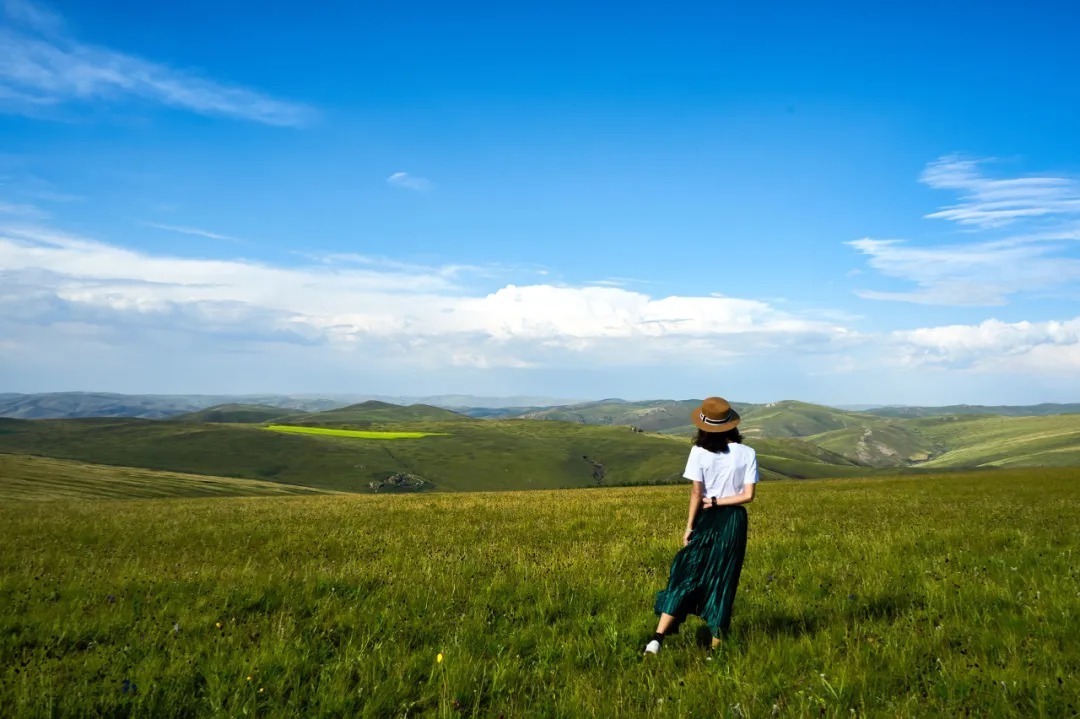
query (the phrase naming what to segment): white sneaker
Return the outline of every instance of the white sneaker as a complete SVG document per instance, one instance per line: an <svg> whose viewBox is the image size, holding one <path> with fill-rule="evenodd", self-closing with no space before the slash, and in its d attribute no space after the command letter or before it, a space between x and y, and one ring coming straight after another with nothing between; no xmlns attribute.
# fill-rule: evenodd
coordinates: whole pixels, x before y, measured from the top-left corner
<svg viewBox="0 0 1080 719"><path fill-rule="evenodd" d="M645 652L646 655L651 654L657 654L661 647L660 641L652 640L646 645Z"/></svg>

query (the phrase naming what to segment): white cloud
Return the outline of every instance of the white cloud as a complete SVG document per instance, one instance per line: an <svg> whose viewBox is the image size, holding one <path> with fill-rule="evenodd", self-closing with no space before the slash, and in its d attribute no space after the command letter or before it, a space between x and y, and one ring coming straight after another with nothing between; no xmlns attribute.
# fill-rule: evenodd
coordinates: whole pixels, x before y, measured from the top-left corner
<svg viewBox="0 0 1080 719"><path fill-rule="evenodd" d="M323 255L289 268L251 261L180 258L132 250L42 226L0 226L0 372L133 389L132 376L149 388L168 387L169 376L185 377L184 392L197 381L261 391L289 387L288 382L378 382L380 376L407 388L418 382L449 382L448 377L493 377L528 369L528 377L543 378L564 370L576 377L650 376L637 392L644 397L673 377L728 377L737 384L756 373L767 395L777 381L793 387L813 375L816 388L843 376L877 398L883 377L919 383L925 402L936 396L973 401L949 392L964 382L984 384L997 374L1068 389L1080 374L1080 318L1059 322L983 322L862 335L848 328L853 318L826 311L785 312L767 301L710 295L660 297L616 287L496 282L504 273L463 265L429 266L361 255ZM73 352L98 369L81 376L64 367ZM925 380L930 368L942 379Z"/></svg>
<svg viewBox="0 0 1080 719"><path fill-rule="evenodd" d="M4 15L15 23L43 33L55 33L61 31L64 25L62 17L48 9L27 0L4 0L0 5Z"/></svg>
<svg viewBox="0 0 1080 719"><path fill-rule="evenodd" d="M148 222L146 226L162 230L176 233L202 237L210 239L233 242L242 242L244 241L232 236L196 228Z"/></svg>
<svg viewBox="0 0 1080 719"><path fill-rule="evenodd" d="M897 240L880 240L865 238L846 243L868 257L868 265L884 275L915 283L918 290L894 292L859 290L855 293L866 299L897 300L921 304L986 306L1005 304L1009 295L1021 292L1048 291L1080 281L1080 260L1065 256L1059 243L1014 240L925 247L916 246Z"/></svg>
<svg viewBox="0 0 1080 719"><path fill-rule="evenodd" d="M11 203L0 200L0 215L11 215L25 218L42 219L48 217L48 213L34 205L27 203Z"/></svg>
<svg viewBox="0 0 1080 719"><path fill-rule="evenodd" d="M1075 376L1080 372L1080 317L1065 321L1025 322L1008 323L993 319L974 325L952 325L893 332L889 339L898 345L900 362L911 367L930 366L969 369L981 372L1013 372Z"/></svg>
<svg viewBox="0 0 1080 719"><path fill-rule="evenodd" d="M69 102L112 101L137 98L205 115L229 117L280 126L301 126L312 120L315 111L303 105L275 99L259 92L236 86L226 85L154 62L106 48L85 44L64 34L59 16L26 0L6 0L2 8L11 27L0 29L0 110L38 114L46 107L55 107Z"/></svg>
<svg viewBox="0 0 1080 719"><path fill-rule="evenodd" d="M150 255L38 227L0 227L0 278L9 291L0 298L0 316L37 326L73 322L142 331L177 331L246 339L320 345L363 352L369 361L389 361L428 368L457 365L480 367L552 366L595 362L625 364L665 361L713 366L730 358L799 347L800 352L815 352L852 341L857 335L832 322L789 315L762 301L712 296L653 297L619 288L508 284L486 292L462 283L462 267L364 266L321 263L284 268L250 261L191 259Z"/></svg>
<svg viewBox="0 0 1080 719"><path fill-rule="evenodd" d="M915 290L859 290L855 293L866 299L902 301L923 304L950 305L1004 305L1012 294L1024 293L1054 294L1080 281L1080 259L1076 255L1076 241L1080 239L1080 184L1065 177L1028 177L1009 179L989 179L980 172L984 161L947 156L929 164L919 179L932 188L960 191L962 201L926 216L954 221L968 228L964 235L968 240L927 246L900 240L866 238L846 243L868 258L868 265L883 275L916 284ZM1008 236L993 230L1009 225Z"/></svg>
<svg viewBox="0 0 1080 719"><path fill-rule="evenodd" d="M1021 220L1080 215L1080 183L1070 178L1047 176L1036 176L1002 179L992 179L985 176L980 169L990 160L965 158L954 155L943 157L928 165L919 180L931 188L959 191L960 202L927 215L928 218L945 219L968 225L984 228L1004 226Z"/></svg>
<svg viewBox="0 0 1080 719"><path fill-rule="evenodd" d="M392 174L386 179L387 183L393 186L420 192L429 191L433 184L425 178L411 175L406 172L399 171Z"/></svg>

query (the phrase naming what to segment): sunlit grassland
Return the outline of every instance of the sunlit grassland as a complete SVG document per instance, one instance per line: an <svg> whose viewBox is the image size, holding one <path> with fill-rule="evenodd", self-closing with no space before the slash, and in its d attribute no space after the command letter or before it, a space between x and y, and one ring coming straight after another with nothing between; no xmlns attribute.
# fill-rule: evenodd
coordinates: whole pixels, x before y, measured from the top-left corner
<svg viewBox="0 0 1080 719"><path fill-rule="evenodd" d="M267 495L302 495L323 494L329 491L257 480L178 473L139 468L110 466L42 457L5 454L0 453L0 500L48 500L250 496Z"/></svg>
<svg viewBox="0 0 1080 719"><path fill-rule="evenodd" d="M751 507L749 548L730 638L714 661L706 661L700 622L690 620L657 658L642 659L641 648L655 624L650 608L681 538L686 488L662 487L487 493L0 504L0 708L8 716L485 716L706 717L835 716L1076 716L1080 667L1080 470L1000 470L896 479L766 482Z"/></svg>
<svg viewBox="0 0 1080 719"><path fill-rule="evenodd" d="M272 424L265 427L265 429L277 432L361 439L380 440L415 439L431 436L446 436L446 433L437 433L413 431L386 431L364 430L338 429L322 427L308 426L278 425Z"/></svg>
<svg viewBox="0 0 1080 719"><path fill-rule="evenodd" d="M54 420L28 421L0 419L0 452L45 456L100 464L273 481L281 484L368 493L370 483L403 473L421 476L434 491L467 491L588 487L596 484L594 460L605 467L604 484L646 484L677 479L686 457L687 444L638 434L625 427L592 427L555 422L499 421L461 421L366 427L359 429L400 433L422 432L430 435L416 440L370 441L324 434L265 431L261 425L195 423L121 419Z"/></svg>
<svg viewBox="0 0 1080 719"><path fill-rule="evenodd" d="M1011 467L1034 466L1076 466L1080 461L1080 414L1028 417L924 418L913 423L919 431L955 448L926 463L926 467L963 466L988 466Z"/></svg>

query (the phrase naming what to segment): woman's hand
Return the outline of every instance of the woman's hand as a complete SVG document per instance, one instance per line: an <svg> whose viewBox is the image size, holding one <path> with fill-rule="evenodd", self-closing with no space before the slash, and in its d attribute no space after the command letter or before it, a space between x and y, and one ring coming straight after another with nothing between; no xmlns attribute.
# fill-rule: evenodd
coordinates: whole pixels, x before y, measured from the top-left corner
<svg viewBox="0 0 1080 719"><path fill-rule="evenodd" d="M707 509L717 505L712 503L714 502L714 498L711 498L707 496L702 496L702 508Z"/></svg>
<svg viewBox="0 0 1080 719"><path fill-rule="evenodd" d="M692 532L692 529L687 529L684 534L683 541L683 547L687 546L689 544Z"/></svg>

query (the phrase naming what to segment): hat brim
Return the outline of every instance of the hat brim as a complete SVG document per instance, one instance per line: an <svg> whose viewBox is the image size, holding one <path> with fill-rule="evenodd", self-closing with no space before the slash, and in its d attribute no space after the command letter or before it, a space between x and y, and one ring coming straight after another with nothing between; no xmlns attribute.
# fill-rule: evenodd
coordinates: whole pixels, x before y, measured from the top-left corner
<svg viewBox="0 0 1080 719"><path fill-rule="evenodd" d="M701 408L695 410L691 415L692 422L699 430L709 433L714 433L725 432L735 428L740 424L741 419L737 412L733 409L729 412L733 417L731 420L722 424L707 424L701 417Z"/></svg>

